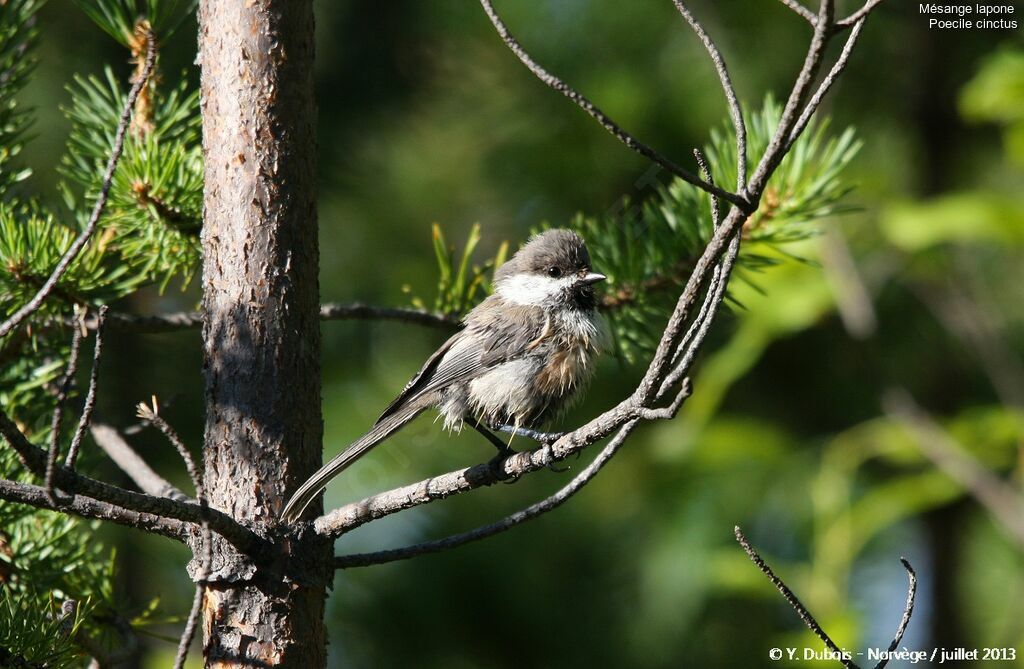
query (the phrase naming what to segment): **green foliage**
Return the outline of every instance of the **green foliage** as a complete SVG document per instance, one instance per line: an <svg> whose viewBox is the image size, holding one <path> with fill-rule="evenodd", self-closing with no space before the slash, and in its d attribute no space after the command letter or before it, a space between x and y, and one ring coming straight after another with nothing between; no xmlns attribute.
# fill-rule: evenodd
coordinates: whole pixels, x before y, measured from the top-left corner
<svg viewBox="0 0 1024 669"><path fill-rule="evenodd" d="M197 234L201 225L203 176L197 91L189 92L183 75L181 83L166 95L155 94L150 129L144 133L131 133L126 140L123 154L115 174L103 220L111 242L110 249L119 252L119 264L130 266L138 283L158 281L162 289L177 275L190 280L198 267L200 252ZM83 206L78 206L74 190L66 183L63 188L68 207L83 217L95 200L102 184L101 179L118 120L127 96L108 67L104 77L76 77L74 86L68 88L74 102L65 112L73 124L66 154L60 168L61 174L76 185L82 193Z"/></svg>
<svg viewBox="0 0 1024 669"><path fill-rule="evenodd" d="M198 0L74 0L74 3L108 34L124 46L131 48L134 46L134 29L138 22L143 18L149 22L154 32L163 39L168 38L186 17L195 10Z"/></svg>
<svg viewBox="0 0 1024 669"><path fill-rule="evenodd" d="M104 212L91 238L57 283L47 302L22 326L0 341L0 403L35 443L45 443L49 436L55 389L67 366L70 331L56 322L83 307L91 308L117 300L150 283L163 289L176 277L188 282L198 268L203 177L197 92L190 90L184 77L164 91L161 77L154 74L138 99ZM65 111L73 126L59 170L65 181L60 187L67 210L59 213L19 196L10 187L29 175L11 164L21 148L32 117L14 103L14 95L24 85L34 62L30 48L35 40L34 14L41 3L35 0L0 1L0 318L8 317L36 294L86 225L101 188L127 92L108 67L102 77L78 75L68 89L72 102ZM128 620L130 605L114 595L113 552L89 537L96 525L58 514L0 502L0 650L0 665L77 666L85 659L82 647L114 649L123 644L125 624L140 626L152 620L153 603ZM134 33L136 25L147 20L161 40L195 7L192 1L81 0L78 4L108 32L129 48L137 67L146 45ZM0 450L0 477L18 480L23 469L8 447ZM60 605L72 599L80 604L74 621L60 620Z"/></svg>
<svg viewBox="0 0 1024 669"><path fill-rule="evenodd" d="M1006 48L989 56L984 62L980 70L961 92L959 103L962 116L969 121L1000 123L1005 129L1005 142L1008 155L1017 165L1024 165L1024 50Z"/></svg>
<svg viewBox="0 0 1024 669"><path fill-rule="evenodd" d="M26 169L17 169L11 161L23 149L24 135L31 121L29 114L18 106L15 97L24 86L35 64L31 49L38 36L33 17L41 4L41 0L12 0L0 4L0 198L5 198L11 186L27 178L31 172Z"/></svg>
<svg viewBox="0 0 1024 669"><path fill-rule="evenodd" d="M453 315L463 315L492 290L491 282L486 275L501 265L506 259L509 243L503 241L494 257L481 265L471 264L471 258L480 240L480 225L476 224L472 226L461 254L456 255L453 247L449 246L440 225L434 224L432 228L433 245L439 272L439 281L436 295L433 302L433 311ZM414 296L412 303L417 308L426 309L428 305L420 298ZM411 287L405 286L405 292L411 292Z"/></svg>

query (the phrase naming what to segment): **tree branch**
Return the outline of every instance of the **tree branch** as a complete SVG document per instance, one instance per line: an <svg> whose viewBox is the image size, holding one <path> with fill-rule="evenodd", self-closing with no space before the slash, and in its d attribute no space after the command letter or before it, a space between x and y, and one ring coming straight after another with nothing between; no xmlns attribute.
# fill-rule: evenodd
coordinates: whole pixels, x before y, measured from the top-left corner
<svg viewBox="0 0 1024 669"><path fill-rule="evenodd" d="M737 180L736 191L742 195L744 191L747 170L746 157L746 131L741 108L736 93L723 58L714 42L681 0L673 0L677 9L689 24L703 44L718 74L729 109L736 137ZM710 171L704 169L703 179L710 185L715 185L710 176Z"/></svg>
<svg viewBox="0 0 1024 669"><path fill-rule="evenodd" d="M459 320L457 316L408 308L393 308L354 303L348 304L328 303L320 306L320 320L377 320L401 322L449 330L458 328ZM191 311L156 315L140 315L124 313L109 313L107 317L108 326L117 330L143 334L154 334L200 328L203 315L201 311ZM86 317L84 326L89 329L95 329L98 322L95 317Z"/></svg>
<svg viewBox="0 0 1024 669"><path fill-rule="evenodd" d="M530 71L546 85L565 96L598 122L607 131L629 148L648 159L658 164L679 178L707 192L715 195L750 213L756 210L756 206L741 195L729 192L710 184L638 140L623 129L588 99L557 77L547 71L534 60L511 34L489 0L480 0L481 5L492 24L505 44Z"/></svg>
<svg viewBox="0 0 1024 669"><path fill-rule="evenodd" d="M95 338L93 359L88 389L81 416L70 446L64 465L73 470L75 466L83 435L90 425L95 407L100 365L102 355L103 335L106 314L109 307L102 305L99 310Z"/></svg>
<svg viewBox="0 0 1024 669"><path fill-rule="evenodd" d="M55 504L53 479L58 453L64 406L67 400L76 374L83 335L79 317L76 323L72 325L73 332L68 361L64 375L58 389L51 424L51 431L44 478L45 482L44 487L51 502Z"/></svg>
<svg viewBox="0 0 1024 669"><path fill-rule="evenodd" d="M105 207L112 184L114 174L122 153L126 132L131 119L135 103L152 73L156 56L156 40L151 31L146 30L147 46L144 66L139 76L133 83L124 105L116 132L111 154L107 164L101 188L90 216L85 226L60 260L45 283L40 287L35 296L0 325L0 338L4 337L17 327L27 318L37 311L88 242L94 231Z"/></svg>
<svg viewBox="0 0 1024 669"><path fill-rule="evenodd" d="M849 659L849 655L837 646L788 586L772 570L751 545L737 525L734 529L735 537L750 559L779 591L805 624L835 655L835 659L850 669L859 669L858 665ZM893 639L888 647L890 653L896 649L902 639L913 613L917 583L916 574L909 561L901 557L900 561L908 573L909 582L907 599L902 617ZM874 669L883 669L888 662L888 653L875 665Z"/></svg>
<svg viewBox="0 0 1024 669"><path fill-rule="evenodd" d="M491 524L441 539L424 542L402 548L335 557L334 567L338 569L375 565L443 551L496 535L540 516L560 506L593 479L597 474L618 451L639 421L634 419L624 424L612 440L605 446L591 463L577 474L569 483L547 498Z"/></svg>
<svg viewBox="0 0 1024 669"><path fill-rule="evenodd" d="M212 567L212 539L209 526L209 508L203 485L203 475L188 449L170 425L159 416L157 401L154 396L151 407L142 402L138 406L138 416L152 423L173 445L183 460L194 487L195 492L202 514L202 546L203 554L201 571L197 576L193 600L178 647L173 669L182 669L188 654L189 647L194 636L201 608L202 599Z"/></svg>
<svg viewBox="0 0 1024 669"><path fill-rule="evenodd" d="M145 493L158 497L165 497L180 501L189 501L188 496L152 469L146 462L130 445L114 427L103 424L96 424L91 427L91 434L95 442L128 477Z"/></svg>
<svg viewBox="0 0 1024 669"><path fill-rule="evenodd" d="M844 70L866 20L862 18L854 26L844 45L843 49L838 59L811 98L791 131L787 147L787 152L803 132L813 115L832 86Z"/></svg>
<svg viewBox="0 0 1024 669"><path fill-rule="evenodd" d="M56 505L51 501L43 487L2 479L0 479L0 499L10 502L20 503L43 509L74 514L84 518L104 520L184 541L188 534L187 524L180 520L163 517L157 514L136 511L87 496L75 494L60 498Z"/></svg>
<svg viewBox="0 0 1024 669"><path fill-rule="evenodd" d="M127 490L81 475L63 466L55 468L54 478L55 486L66 492L78 493L141 514L146 514L198 524L203 521L203 511L198 505ZM46 453L31 443L4 411L0 408L0 432L17 453L23 464L36 476L42 477L45 472ZM211 509L209 521L211 528L241 550L252 553L261 551L265 546L265 540L223 512ZM140 524L139 529L147 530L148 526Z"/></svg>
<svg viewBox="0 0 1024 669"><path fill-rule="evenodd" d="M639 419L641 408L633 398L629 398L583 426L563 436L553 443L534 450L521 452L509 457L496 468L486 463L458 470L368 497L360 501L344 506L316 519L313 524L315 531L322 536L335 538L370 521L408 509L481 487L515 479L527 473L539 470L581 451L631 420Z"/></svg>
<svg viewBox="0 0 1024 669"><path fill-rule="evenodd" d="M869 0L860 9L847 17L836 22L836 29L844 29L854 25L866 18L883 0Z"/></svg>
<svg viewBox="0 0 1024 669"><path fill-rule="evenodd" d="M816 14L800 3L799 0L780 0L784 5L808 21L812 27L816 22Z"/></svg>

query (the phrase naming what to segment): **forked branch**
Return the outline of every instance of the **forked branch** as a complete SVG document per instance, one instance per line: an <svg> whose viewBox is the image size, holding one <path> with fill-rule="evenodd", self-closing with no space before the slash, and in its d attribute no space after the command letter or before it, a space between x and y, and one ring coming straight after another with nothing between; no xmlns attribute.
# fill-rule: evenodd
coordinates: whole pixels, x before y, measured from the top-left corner
<svg viewBox="0 0 1024 669"><path fill-rule="evenodd" d="M853 661L850 653L839 648L795 594L782 579L778 577L751 545L738 526L733 529L736 539L751 560L779 591L805 624L826 646L834 654L835 659L850 669L861 669ZM916 574L910 562L901 556L900 561L907 572L909 581L907 597L903 613L895 634L885 653L874 667L874 669L882 669L887 665L890 655L898 646L912 617L916 594L917 582Z"/></svg>

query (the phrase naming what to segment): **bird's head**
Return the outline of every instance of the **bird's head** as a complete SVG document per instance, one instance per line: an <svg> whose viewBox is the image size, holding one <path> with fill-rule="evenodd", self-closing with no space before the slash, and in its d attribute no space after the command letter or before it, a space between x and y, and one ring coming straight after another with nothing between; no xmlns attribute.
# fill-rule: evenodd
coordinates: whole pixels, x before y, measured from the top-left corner
<svg viewBox="0 0 1024 669"><path fill-rule="evenodd" d="M589 253L582 238L572 231L564 229L552 229L534 236L509 260L498 269L495 276L497 294L506 300L518 304L554 308L560 307L590 311L597 307L593 284L607 279L604 275L593 271Z"/></svg>

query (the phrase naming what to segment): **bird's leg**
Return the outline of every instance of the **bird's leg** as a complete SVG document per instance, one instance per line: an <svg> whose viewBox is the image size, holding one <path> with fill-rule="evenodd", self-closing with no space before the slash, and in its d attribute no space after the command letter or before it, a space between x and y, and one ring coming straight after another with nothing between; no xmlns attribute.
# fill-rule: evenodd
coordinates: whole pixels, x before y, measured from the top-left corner
<svg viewBox="0 0 1024 669"><path fill-rule="evenodd" d="M516 451L480 423L476 418L466 416L465 421L487 439L499 452L492 459L488 461L488 465L495 477L500 480L507 478L501 465L510 457L516 454Z"/></svg>
<svg viewBox="0 0 1024 669"><path fill-rule="evenodd" d="M566 434L563 432L547 433L508 424L500 424L498 425L492 425L492 429L529 439L538 442L547 446L553 443ZM568 471L569 467L557 467L553 463L549 463L546 467L550 470L557 473L561 473ZM580 455L577 450L577 457Z"/></svg>

